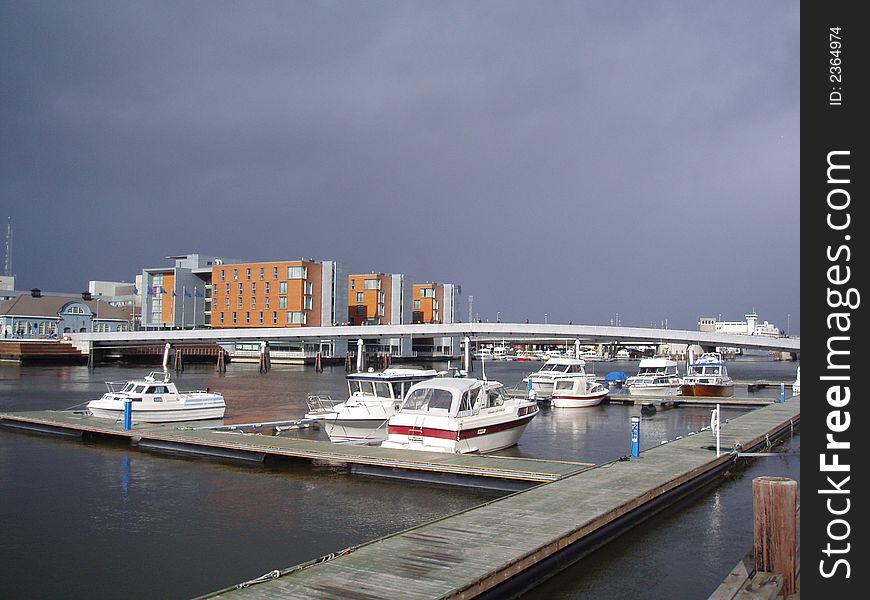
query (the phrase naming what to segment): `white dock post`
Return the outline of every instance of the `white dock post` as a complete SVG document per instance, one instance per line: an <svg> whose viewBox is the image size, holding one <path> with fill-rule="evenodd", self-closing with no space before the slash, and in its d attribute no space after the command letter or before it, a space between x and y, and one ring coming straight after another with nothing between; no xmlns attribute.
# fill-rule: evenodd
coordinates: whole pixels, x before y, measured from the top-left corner
<svg viewBox="0 0 870 600"><path fill-rule="evenodd" d="M356 364L357 372L362 372L363 368L364 343L364 341L360 337L357 342L357 357Z"/></svg>
<svg viewBox="0 0 870 600"><path fill-rule="evenodd" d="M472 372L470 367L471 361L470 338L469 336L465 336L464 341L464 370L468 373Z"/></svg>

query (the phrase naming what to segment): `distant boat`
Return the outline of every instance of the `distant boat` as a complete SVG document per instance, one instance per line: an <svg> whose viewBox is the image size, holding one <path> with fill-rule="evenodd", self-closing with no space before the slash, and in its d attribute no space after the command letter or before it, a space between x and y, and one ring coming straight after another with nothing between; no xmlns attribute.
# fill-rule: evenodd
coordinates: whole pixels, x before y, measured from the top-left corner
<svg viewBox="0 0 870 600"><path fill-rule="evenodd" d="M680 389L683 396L731 397L734 393L734 386L723 361L720 353L704 353L695 361L688 364L687 374L683 379L683 383Z"/></svg>
<svg viewBox="0 0 870 600"><path fill-rule="evenodd" d="M616 352L616 359L619 360L627 360L631 359L631 354L628 350L623 348Z"/></svg>
<svg viewBox="0 0 870 600"><path fill-rule="evenodd" d="M571 377L595 380L595 374L587 374L584 367L585 361L581 359L571 358L550 358L541 367L539 371L530 374L522 380L526 383L531 382L530 391L534 393L536 398L541 399L549 398L553 391L553 384L556 378Z"/></svg>
<svg viewBox="0 0 870 600"><path fill-rule="evenodd" d="M681 380L677 368L677 362L669 358L659 357L641 359L638 368L638 373L628 378L624 385L630 394L669 396L673 396L680 393Z"/></svg>
<svg viewBox="0 0 870 600"><path fill-rule="evenodd" d="M792 392L794 396L800 395L800 368L798 365L797 370L796 380L792 383Z"/></svg>
<svg viewBox="0 0 870 600"><path fill-rule="evenodd" d="M588 407L598 405L609 394L609 389L600 383L574 377L564 377L555 380L551 399L552 406L559 408L573 408Z"/></svg>
<svg viewBox="0 0 870 600"><path fill-rule="evenodd" d="M625 383L628 377L626 373L621 371L617 372L610 372L605 375L605 382L608 386L613 387L622 387Z"/></svg>

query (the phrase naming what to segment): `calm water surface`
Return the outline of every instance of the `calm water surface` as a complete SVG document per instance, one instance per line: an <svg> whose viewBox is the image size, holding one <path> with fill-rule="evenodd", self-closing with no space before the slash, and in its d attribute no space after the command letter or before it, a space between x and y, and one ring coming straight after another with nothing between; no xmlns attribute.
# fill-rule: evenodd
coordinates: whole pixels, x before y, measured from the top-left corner
<svg viewBox="0 0 870 600"><path fill-rule="evenodd" d="M497 494L479 490L419 485L352 476L343 469L299 463L261 466L229 464L143 452L121 444L77 441L0 429L0 566L6 597L188 598L256 577L270 570L296 564L492 500ZM762 474L786 475L799 480L799 456L756 460L743 475L698 494L611 543L529 594L531 598L628 597L660 598L707 597L752 544L750 478ZM228 424L298 418L304 414L306 393L323 392L338 397L345 393L344 370L336 367L317 375L311 368L280 366L261 376L254 365L230 365L228 374L215 374L211 366L187 366L187 371L175 377L180 389L210 388L226 395ZM635 406L605 405L588 409L545 409L528 427L518 446L501 452L505 455L602 463L629 453L629 417L639 412ZM85 367L24 367L0 365L0 411L64 409L86 402L104 392L104 382L138 377L148 368L101 367L90 373ZM679 408L642 418L642 450L709 424L709 408ZM794 380L796 363L765 361L729 362L729 371L735 379ZM489 363L486 375L513 387L541 363ZM601 374L610 370L636 371L637 362L595 364ZM778 396L778 388L750 394L743 387L736 396ZM302 430L295 435L321 439L322 432ZM722 416L732 418L747 411L729 408Z"/></svg>

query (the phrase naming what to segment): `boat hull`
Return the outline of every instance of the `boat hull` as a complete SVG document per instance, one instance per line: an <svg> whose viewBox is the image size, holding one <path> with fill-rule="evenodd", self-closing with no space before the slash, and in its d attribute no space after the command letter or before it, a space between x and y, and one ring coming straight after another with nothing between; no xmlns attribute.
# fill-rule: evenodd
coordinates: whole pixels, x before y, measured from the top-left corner
<svg viewBox="0 0 870 600"><path fill-rule="evenodd" d="M660 386L650 385L623 385L624 389L627 389L630 395L661 396L667 397L679 395L681 391L681 385L675 385Z"/></svg>
<svg viewBox="0 0 870 600"><path fill-rule="evenodd" d="M734 393L734 384L728 384L720 385L718 384L684 384L680 389L681 395L686 396L713 397L731 397Z"/></svg>
<svg viewBox="0 0 870 600"><path fill-rule="evenodd" d="M218 407L203 407L179 409L132 410L131 417L134 422L144 422L153 423L176 422L200 420L223 419L225 412L225 406ZM99 418L118 420L124 420L124 410L89 405L88 408L92 416Z"/></svg>
<svg viewBox="0 0 870 600"><path fill-rule="evenodd" d="M388 418L369 419L326 418L319 419L322 428L332 442L341 443L357 443L362 444L383 442L387 437L387 428Z"/></svg>
<svg viewBox="0 0 870 600"><path fill-rule="evenodd" d="M459 430L434 427L416 427L412 425L389 425L388 438L381 446L386 448L453 453L485 453L492 452L516 445L532 418L537 414L537 410L529 414L515 418L485 425L465 427Z"/></svg>
<svg viewBox="0 0 870 600"><path fill-rule="evenodd" d="M551 405L558 408L579 408L595 406L601 403L608 394L608 390L601 393L577 395L565 394L554 394L551 398Z"/></svg>

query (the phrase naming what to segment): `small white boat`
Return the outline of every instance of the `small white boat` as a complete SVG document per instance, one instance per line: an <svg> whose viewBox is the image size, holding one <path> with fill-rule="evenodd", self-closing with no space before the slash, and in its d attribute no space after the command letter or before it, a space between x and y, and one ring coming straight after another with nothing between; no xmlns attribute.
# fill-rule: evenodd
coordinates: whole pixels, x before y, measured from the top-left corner
<svg viewBox="0 0 870 600"><path fill-rule="evenodd" d="M571 377L582 379L591 379L594 383L595 375L585 373L585 360L574 358L550 358L541 366L540 370L525 377L522 381L527 384L531 381L531 390L537 399L545 399L551 397L553 390L553 384L556 378Z"/></svg>
<svg viewBox="0 0 870 600"><path fill-rule="evenodd" d="M389 419L388 438L380 446L387 448L455 453L490 452L516 445L528 423L539 413L538 403L522 398L508 398L499 382L467 378L435 378L417 384L411 388L398 412Z"/></svg>
<svg viewBox="0 0 870 600"><path fill-rule="evenodd" d="M599 383L572 377L555 379L551 400L552 406L560 408L577 408L599 405L609 392L608 388Z"/></svg>
<svg viewBox="0 0 870 600"><path fill-rule="evenodd" d="M796 396L800 395L800 368L798 365L797 370L796 380L792 383L792 395Z"/></svg>
<svg viewBox="0 0 870 600"><path fill-rule="evenodd" d="M630 351L624 348L619 350L618 350L616 354L616 359L619 360L629 360L631 359L631 355Z"/></svg>
<svg viewBox="0 0 870 600"><path fill-rule="evenodd" d="M349 396L345 401L336 402L328 395L311 394L307 399L309 411L304 418L318 421L332 442L368 444L379 443L387 438L387 421L395 413L411 386L421 381L436 377L440 374L436 370L416 368L389 368L380 372L371 371L350 374L346 376Z"/></svg>
<svg viewBox="0 0 870 600"><path fill-rule="evenodd" d="M606 360L603 354L593 349L587 349L580 352L579 357L580 358L587 362L600 362Z"/></svg>
<svg viewBox="0 0 870 600"><path fill-rule="evenodd" d="M168 370L161 372L153 372L141 379L130 380L125 382L105 382L108 390L100 399L91 401L86 405L92 416L116 420L123 419L126 400L131 400L131 414L133 422L175 422L223 418L225 411L225 402L222 395L207 391L195 391L180 393L171 381Z"/></svg>
<svg viewBox="0 0 870 600"><path fill-rule="evenodd" d="M631 395L674 396L679 394L682 381L677 370L677 362L669 358L658 357L642 359L638 366L638 373L628 378L623 387L627 389Z"/></svg>

